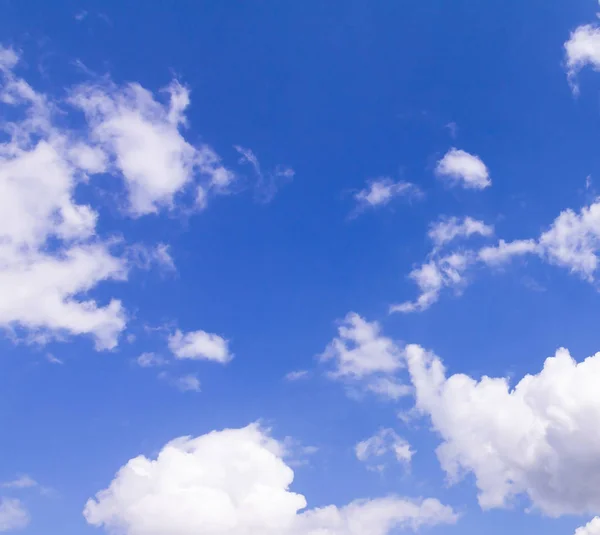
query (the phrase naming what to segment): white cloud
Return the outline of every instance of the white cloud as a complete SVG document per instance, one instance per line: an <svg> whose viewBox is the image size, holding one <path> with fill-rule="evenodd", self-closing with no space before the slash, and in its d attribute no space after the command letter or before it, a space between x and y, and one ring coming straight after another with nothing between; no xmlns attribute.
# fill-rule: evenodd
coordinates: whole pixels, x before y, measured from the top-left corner
<svg viewBox="0 0 600 535"><path fill-rule="evenodd" d="M535 240L516 240L511 242L507 242L500 240L497 246L490 246L482 248L478 253L478 259L486 264L494 266L508 262L514 257L537 253L539 248Z"/></svg>
<svg viewBox="0 0 600 535"><path fill-rule="evenodd" d="M137 364L142 368L157 367L166 364L166 360L162 357L152 352L143 352L136 360Z"/></svg>
<svg viewBox="0 0 600 535"><path fill-rule="evenodd" d="M295 171L290 167L277 165L274 170L264 173L254 152L250 149L235 145L234 148L241 156L239 162L242 164L249 164L253 169L257 179L255 190L256 198L261 202L267 203L272 200L280 187L284 184L294 179Z"/></svg>
<svg viewBox="0 0 600 535"><path fill-rule="evenodd" d="M340 508L333 506L299 512L307 506L305 497L289 490L295 473L283 460L284 447L254 423L246 428L213 432L196 438L184 437L168 443L154 460L141 456L134 458L121 468L108 488L101 491L85 505L84 515L89 524L127 535L159 535L165 533L176 535L325 535L387 535L397 528L417 529L422 526L454 523L458 515L435 499L415 500L393 497L357 501Z"/></svg>
<svg viewBox="0 0 600 535"><path fill-rule="evenodd" d="M494 231L493 226L487 225L482 221L476 220L468 216L461 221L457 217L444 218L435 223L431 224L428 234L429 238L432 240L436 247L440 247L460 237L468 238L474 235L479 235L484 237L488 237L492 235Z"/></svg>
<svg viewBox="0 0 600 535"><path fill-rule="evenodd" d="M600 517L595 517L597 518L592 519L589 523L582 527L577 528L574 535L600 535Z"/></svg>
<svg viewBox="0 0 600 535"><path fill-rule="evenodd" d="M175 196L186 188L198 176L205 178L205 183L197 186L204 192L210 190L223 191L234 180L234 176L221 165L219 156L207 145L195 147L186 141L179 130L186 124L185 111L189 104L189 91L175 81L162 91L170 97L168 104L164 105L157 101L152 93L136 83L120 87L112 83L78 86L73 91L69 102L84 112L91 130L91 137L111 158L111 164L123 176L129 192L129 211L134 216L155 213L162 207L173 208Z"/></svg>
<svg viewBox="0 0 600 535"><path fill-rule="evenodd" d="M564 45L567 71L569 80L574 92L578 94L579 90L576 80L577 74L585 67L589 65L595 70L600 70L600 27L589 24L580 26L572 32L569 39Z"/></svg>
<svg viewBox="0 0 600 535"><path fill-rule="evenodd" d="M393 198L403 196L413 197L421 195L420 189L412 183L400 181L395 182L391 179L387 177L383 177L369 181L366 187L355 194L354 198L357 204L356 211L360 212L367 208L372 207L384 206L390 202Z"/></svg>
<svg viewBox="0 0 600 535"><path fill-rule="evenodd" d="M113 348L127 320L120 301L112 300L105 306L99 306L96 301L85 297L85 293L106 280L123 280L127 274L127 263L111 254L110 246L95 236L97 214L91 207L75 202L75 190L90 175L104 170L102 154L70 133L61 131L51 124L55 106L11 71L17 60L15 53L1 48L0 102L13 108L13 114L22 112L22 120L0 125L8 137L0 145L0 293L0 326L7 328L24 327L38 335L87 334L94 336L98 348Z"/></svg>
<svg viewBox="0 0 600 535"><path fill-rule="evenodd" d="M583 207L579 213L569 209L562 212L555 220L548 231L544 232L539 239L539 244L543 255L552 263L569 268L571 272L576 273L591 281L598 266L598 252L600 248L600 199L587 207Z"/></svg>
<svg viewBox="0 0 600 535"><path fill-rule="evenodd" d="M230 361L233 357L229 350L228 341L217 335L200 330L186 333L177 330L174 334L169 336L168 342L169 348L174 355L179 359L209 360L224 364Z"/></svg>
<svg viewBox="0 0 600 535"><path fill-rule="evenodd" d="M167 382L168 384L182 392L201 392L201 384L196 375L190 374L179 376L172 376L166 372L162 372L158 374L158 378Z"/></svg>
<svg viewBox="0 0 600 535"><path fill-rule="evenodd" d="M443 288L450 287L460 290L466 284L465 273L467 269L474 260L469 252L463 253L453 253L440 258L433 258L411 272L409 276L417 285L421 292L416 301L410 301L390 306L390 313L409 313L425 311L437 301Z"/></svg>
<svg viewBox="0 0 600 535"><path fill-rule="evenodd" d="M335 369L329 373L333 378L343 378L360 379L377 373L388 374L393 373L402 367L402 352L393 340L382 335L380 325L376 322L368 322L356 313L351 312L347 315L338 328L338 337L334 338L320 357L322 361L333 361Z"/></svg>
<svg viewBox="0 0 600 535"><path fill-rule="evenodd" d="M412 393L411 387L401 382L397 379L392 377L382 377L373 379L367 384L367 389L385 399L389 399L395 401Z"/></svg>
<svg viewBox="0 0 600 535"><path fill-rule="evenodd" d="M436 174L447 182L452 185L459 185L467 189L483 189L492 185L487 167L479 157L457 149L452 147L438 163L436 169Z"/></svg>
<svg viewBox="0 0 600 535"><path fill-rule="evenodd" d="M10 531L24 529L29 523L30 519L27 511L19 500L7 498L0 498L0 532Z"/></svg>
<svg viewBox="0 0 600 535"><path fill-rule="evenodd" d="M397 434L394 430L387 428L382 428L374 435L365 440L358 443L355 447L355 452L356 456L360 461L365 462L372 460L380 461L380 458L392 453L398 462L408 466L411 462L414 452L408 442Z"/></svg>
<svg viewBox="0 0 600 535"><path fill-rule="evenodd" d="M17 489L21 489L37 487L38 483L28 475L21 475L14 480L6 482L0 483L0 487L6 488Z"/></svg>
<svg viewBox="0 0 600 535"><path fill-rule="evenodd" d="M525 376L512 389L505 378L483 377L480 381L461 373L447 377L440 358L418 346L411 345L406 347L406 358L416 397L416 408L430 417L434 428L444 440L437 450L438 458L450 481L454 482L470 471L474 475L479 492L479 504L485 509L509 506L518 495L527 495L535 508L550 516L575 513L599 514L600 509L600 428L594 423L600 420L600 397L597 392L600 381L600 352L578 364L573 360L566 349L559 349L554 357L548 358L539 374Z"/></svg>
<svg viewBox="0 0 600 535"><path fill-rule="evenodd" d="M310 373L306 370L297 370L295 371L290 372L284 377L288 381L296 381L308 378Z"/></svg>

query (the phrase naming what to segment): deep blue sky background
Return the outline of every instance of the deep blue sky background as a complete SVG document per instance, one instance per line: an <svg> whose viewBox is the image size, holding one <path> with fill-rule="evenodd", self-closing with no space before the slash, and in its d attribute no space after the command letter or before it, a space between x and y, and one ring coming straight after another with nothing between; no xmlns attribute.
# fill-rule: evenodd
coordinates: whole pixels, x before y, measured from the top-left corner
<svg viewBox="0 0 600 535"><path fill-rule="evenodd" d="M298 469L295 489L306 494L312 506L386 494L433 495L467 513L455 527L438 528L438 533L567 533L582 522L571 519L551 521L516 511L480 513L472 480L447 489L432 450L439 441L425 429L406 429L396 419L394 407L369 398L356 402L318 372L308 382L284 383L284 374L298 368L316 369L315 358L335 334L335 321L351 310L382 322L388 335L434 349L453 372L516 376L538 371L544 359L563 345L579 360L600 349L597 325L599 295L575 276L535 261L519 262L500 273L482 270L460 298L447 294L426 314L387 317L388 304L412 298L416 290L405 275L428 254L427 226L441 215L470 215L494 224L504 239L536 237L565 207L580 208L593 195L585 189L585 178L600 176L596 149L600 131L597 76L583 72L581 97L573 99L563 68L563 45L572 28L595 19L596 3L586 0L475 1L471 0L282 2L53 2L0 2L0 42L22 49L28 81L55 96L83 78L75 59L99 75L108 74L117 82L137 81L154 92L176 76L192 90L187 139L208 142L234 168L238 159L233 144L251 147L266 169L282 163L294 167L297 176L267 206L253 202L251 190L215 200L204 213L187 218L163 216L114 223L130 239L170 242L178 274L139 273L129 284L105 284L98 297L119 296L136 315L130 330L137 338L112 353L96 353L87 338L41 348L0 339L0 480L9 480L17 473L29 473L57 491L56 496L30 496L33 521L26 534L91 534L80 513L86 499L108 483L119 466L138 453L154 454L171 437L266 420L279 438L289 435L321 449L308 466ZM171 322L186 331L200 328L229 337L236 359L226 368L207 363L180 365L181 370L198 372L203 393L182 394L132 362L143 351L167 351L163 334L143 329ZM353 455L352 446L383 425L395 425L419 451L411 475L392 470L384 476L366 471ZM433 177L435 162L453 145L481 156L491 171L493 187L485 191L449 190ZM427 195L422 201L398 202L350 221L353 194L367 179L385 175L417 183ZM50 366L43 357L48 350L65 361L65 366ZM445 125L457 123L456 140ZM88 15L79 22L74 17L84 9ZM533 291L531 280L547 291Z"/></svg>

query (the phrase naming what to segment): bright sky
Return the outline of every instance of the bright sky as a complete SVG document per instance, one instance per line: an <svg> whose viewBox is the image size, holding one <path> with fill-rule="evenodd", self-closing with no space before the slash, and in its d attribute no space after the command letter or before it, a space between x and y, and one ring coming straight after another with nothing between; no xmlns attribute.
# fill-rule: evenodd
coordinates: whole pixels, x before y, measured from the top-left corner
<svg viewBox="0 0 600 535"><path fill-rule="evenodd" d="M0 4L0 531L30 535L393 535L415 532L445 535L600 535L600 264L600 105L600 6L592 0L475 1L471 0L385 1L351 0L158 2L3 0Z"/></svg>

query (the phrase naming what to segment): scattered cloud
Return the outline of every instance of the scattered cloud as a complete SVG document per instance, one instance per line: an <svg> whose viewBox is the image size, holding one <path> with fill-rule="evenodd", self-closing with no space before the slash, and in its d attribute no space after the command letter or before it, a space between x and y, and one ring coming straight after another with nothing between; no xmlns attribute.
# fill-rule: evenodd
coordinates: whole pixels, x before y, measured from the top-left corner
<svg viewBox="0 0 600 535"><path fill-rule="evenodd" d="M535 240L516 240L511 242L499 241L498 245L494 246L488 246L481 249L478 253L478 259L484 263L493 266L497 266L508 262L514 257L522 256L530 254L534 254L538 252L538 245Z"/></svg>
<svg viewBox="0 0 600 535"><path fill-rule="evenodd" d="M58 358L54 355L51 353L46 353L46 359L49 363L57 365L63 365L64 361Z"/></svg>
<svg viewBox="0 0 600 535"><path fill-rule="evenodd" d="M390 374L402 368L402 352L393 340L382 335L380 325L376 322L368 322L356 313L350 312L340 323L338 330L338 337L334 338L320 357L323 362L332 361L335 368L328 373L335 378L351 378L360 379L378 373Z"/></svg>
<svg viewBox="0 0 600 535"><path fill-rule="evenodd" d="M461 186L466 189L476 189L480 190L488 187L492 184L487 167L479 157L458 149L452 147L438 163L436 169L436 175L452 186Z"/></svg>
<svg viewBox="0 0 600 535"><path fill-rule="evenodd" d="M265 203L271 202L280 187L286 183L292 181L295 175L295 171L290 167L278 165L271 171L264 173L254 152L250 149L235 145L234 148L240 155L239 163L250 165L253 169L257 179L255 190L255 194L258 201Z"/></svg>
<svg viewBox="0 0 600 535"><path fill-rule="evenodd" d="M230 353L227 340L218 335L206 332L201 330L185 333L178 330L168 338L168 345L170 350L178 359L209 360L224 364L232 360L233 354Z"/></svg>
<svg viewBox="0 0 600 535"><path fill-rule="evenodd" d="M433 258L412 271L409 276L417 285L421 293L415 301L410 301L390 306L390 313L404 313L423 312L437 302L443 288L449 287L459 291L466 285L465 273L473 261L472 255L469 251L461 253L454 253L438 258Z"/></svg>
<svg viewBox="0 0 600 535"><path fill-rule="evenodd" d="M23 529L29 524L30 520L29 514L23 505L20 500L8 498L0 498L0 532L4 532Z"/></svg>
<svg viewBox="0 0 600 535"><path fill-rule="evenodd" d="M387 428L382 428L374 435L365 440L358 443L355 447L355 453L358 460L367 463L374 463L377 470L382 470L385 465L381 463L382 458L389 454L394 454L396 461L408 467L415 452L411 448L410 444L403 438L398 435L393 429ZM373 467L373 464L368 465Z"/></svg>
<svg viewBox="0 0 600 535"><path fill-rule="evenodd" d="M154 460L139 455L121 468L109 486L87 502L83 513L89 524L128 535L153 535L167 532L174 535L207 535L215 533L234 535L257 533L264 535L361 535L367 532L373 535L387 535L398 529L409 529L456 522L458 514L435 499L414 500L392 496L369 500L360 500L343 507L330 506L302 511L307 505L305 496L288 490L294 479L294 472L283 460L284 447L256 423L245 428L216 431L196 438L182 437L167 444Z"/></svg>
<svg viewBox="0 0 600 535"><path fill-rule="evenodd" d="M589 522L589 523L582 527L577 528L574 535L600 535L600 517L596 517Z"/></svg>
<svg viewBox="0 0 600 535"><path fill-rule="evenodd" d="M395 182L391 178L385 177L381 177L373 180L370 180L365 188L357 192L354 196L356 203L355 215L362 212L368 208L373 208L386 205L393 199L397 197L403 197L414 198L422 195L421 190L415 185L409 182L399 181Z"/></svg>
<svg viewBox="0 0 600 535"><path fill-rule="evenodd" d="M381 398L396 401L401 398L410 395L412 392L412 388L393 377L380 377L370 381L367 385L367 390L381 397Z"/></svg>
<svg viewBox="0 0 600 535"><path fill-rule="evenodd" d="M460 237L468 238L474 235L479 235L485 237L493 235L494 231L494 227L486 224L482 221L466 216L461 222L457 217L443 218L436 222L431 224L428 234L429 238L433 241L434 245L438 248Z"/></svg>
<svg viewBox="0 0 600 535"><path fill-rule="evenodd" d="M165 372L162 372L158 375L159 379L165 380L169 384L182 392L201 392L201 384L196 375L190 374L177 377L173 377Z"/></svg>
<svg viewBox="0 0 600 535"><path fill-rule="evenodd" d="M565 51L565 61L569 82L575 94L579 94L579 87L576 80L578 74L585 66L590 66L595 70L600 70L600 27L591 24L579 26L572 32L569 39L564 45Z"/></svg>
<svg viewBox="0 0 600 535"><path fill-rule="evenodd" d="M27 475L21 475L16 479L11 481L0 483L0 488L19 489L23 489L37 487L39 483Z"/></svg>
<svg viewBox="0 0 600 535"><path fill-rule="evenodd" d="M165 365L167 362L164 358L157 354L152 352L143 352L136 360L138 365L143 368L157 367Z"/></svg>
<svg viewBox="0 0 600 535"><path fill-rule="evenodd" d="M415 391L417 409L430 417L434 428L444 440L437 450L438 459L452 484L468 473L474 474L479 493L479 503L483 509L509 507L518 495L527 495L534 507L547 515L555 517L565 514L596 514L600 509L600 435L595 423L600 417L600 399L597 387L600 380L600 352L577 364L566 349L559 349L554 357L548 358L539 374L525 376L512 389L505 378L484 377L479 380L462 374L447 377L441 359L417 345L410 345L405 349L408 368Z"/></svg>
<svg viewBox="0 0 600 535"><path fill-rule="evenodd" d="M297 371L292 371L287 374L286 373L285 379L288 381L292 382L301 380L306 379L309 377L310 373L308 370L295 370Z"/></svg>
<svg viewBox="0 0 600 535"><path fill-rule="evenodd" d="M209 191L224 192L234 179L234 174L224 168L218 155L207 145L195 147L186 141L179 130L188 123L184 112L190 103L189 90L174 80L162 92L168 96L168 105L161 104L151 92L135 83L120 87L112 83L80 85L71 92L70 103L83 111L90 127L90 137L110 158L109 167L122 176L128 189L129 203L128 212L135 217L156 213L162 208L173 209L176 195L192 183L197 176L205 180L196 186L204 195Z"/></svg>

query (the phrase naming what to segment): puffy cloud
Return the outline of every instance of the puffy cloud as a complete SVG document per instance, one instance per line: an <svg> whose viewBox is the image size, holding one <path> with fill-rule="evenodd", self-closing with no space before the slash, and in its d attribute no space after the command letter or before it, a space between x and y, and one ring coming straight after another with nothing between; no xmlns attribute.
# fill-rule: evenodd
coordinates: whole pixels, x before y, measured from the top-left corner
<svg viewBox="0 0 600 535"><path fill-rule="evenodd" d="M390 312L408 313L425 311L437 301L443 288L448 287L459 289L466 283L465 272L473 261L471 252L453 253L440 258L433 258L411 272L409 276L418 286L421 293L416 300L390 306Z"/></svg>
<svg viewBox="0 0 600 535"><path fill-rule="evenodd" d="M165 372L161 372L158 376L158 378L165 381L170 385L182 392L201 392L201 384L196 375L190 374L179 376L173 376Z"/></svg>
<svg viewBox="0 0 600 535"><path fill-rule="evenodd" d="M400 181L396 182L386 177L382 177L377 179L369 181L366 187L355 194L354 198L357 204L356 211L360 212L370 207L376 207L388 204L393 198L403 196L414 197L422 194L419 188L412 183Z"/></svg>
<svg viewBox="0 0 600 535"><path fill-rule="evenodd" d="M19 500L7 498L0 498L0 532L10 531L24 529L29 523L30 519L27 511Z"/></svg>
<svg viewBox="0 0 600 535"><path fill-rule="evenodd" d="M217 335L200 330L186 333L177 330L174 334L169 336L168 342L169 348L174 355L179 359L209 360L224 364L230 361L233 357L229 350L228 341Z"/></svg>
<svg viewBox="0 0 600 535"><path fill-rule="evenodd" d="M88 523L127 535L215 535L333 535L387 535L397 528L418 528L422 526L454 523L458 515L435 499L410 500L392 496L380 499L356 501L342 508L331 506L299 512L307 506L305 497L289 490L295 473L283 462L284 447L256 424L241 429L230 429L210 433L196 438L184 437L168 443L153 460L139 455L121 468L109 486L87 502L83 513Z"/></svg>
<svg viewBox="0 0 600 535"><path fill-rule="evenodd" d="M494 231L493 226L487 225L482 221L467 216L461 221L455 217L441 219L437 222L431 225L427 236L432 240L436 247L440 247L460 237L468 238L474 235L479 235L484 237L488 237L492 235Z"/></svg>
<svg viewBox="0 0 600 535"><path fill-rule="evenodd" d="M488 169L482 160L477 156L452 147L438 163L436 169L436 174L441 178L445 180L452 185L459 185L467 189L483 189L492 185Z"/></svg>
<svg viewBox="0 0 600 535"><path fill-rule="evenodd" d="M279 188L282 184L289 182L295 177L295 171L290 167L277 165L274 170L264 173L254 152L250 149L235 145L234 148L240 155L240 163L245 164L249 164L253 169L257 179L255 190L256 197L260 202L267 203L273 199Z"/></svg>
<svg viewBox="0 0 600 535"><path fill-rule="evenodd" d="M208 189L225 190L235 177L221 165L219 156L207 144L196 148L187 142L179 130L186 124L185 111L190 102L188 89L175 81L163 90L169 97L168 105L162 105L151 92L135 83L120 87L110 83L102 85L81 85L73 90L70 102L84 112L91 130L91 136L112 158L112 164L123 176L129 192L129 208L132 215L137 216L158 212L161 207L173 208L174 197L193 181L196 174L207 178L206 185L198 185L203 197Z"/></svg>
<svg viewBox="0 0 600 535"><path fill-rule="evenodd" d="M480 249L478 253L478 259L488 265L499 265L510 261L513 257L536 253L538 252L539 248L535 240L516 240L511 242L507 242L500 240L497 246L490 246Z"/></svg>
<svg viewBox="0 0 600 535"><path fill-rule="evenodd" d="M367 389L385 399L388 399L396 401L401 398L410 395L412 391L411 387L403 383L396 378L392 377L380 377L371 380L367 385Z"/></svg>
<svg viewBox="0 0 600 535"><path fill-rule="evenodd" d="M597 518L592 519L589 523L582 527L577 528L574 535L600 535L600 517L595 517Z"/></svg>
<svg viewBox="0 0 600 535"><path fill-rule="evenodd" d="M444 440L437 450L437 456L450 481L454 482L470 471L475 476L481 507L486 509L509 506L517 495L527 495L535 508L550 516L575 513L597 514L600 510L600 429L595 424L600 418L600 398L597 391L600 378L600 353L577 364L566 349L559 349L554 357L548 358L539 374L525 376L511 389L507 379L486 377L478 380L461 373L447 377L441 359L414 344L406 347L407 365L415 391L417 409L430 417L434 428Z"/></svg>
<svg viewBox="0 0 600 535"><path fill-rule="evenodd" d="M330 373L333 378L351 378L360 379L378 373L389 374L395 372L403 366L402 359L402 352L393 340L382 335L380 325L376 322L369 322L357 314L351 312L340 323L338 330L338 337L334 338L320 357L322 361L333 361L335 367Z"/></svg>
<svg viewBox="0 0 600 535"><path fill-rule="evenodd" d="M39 335L88 334L94 336L98 348L113 348L125 323L125 314L120 302L115 299L100 307L95 300L85 298L85 293L106 280L123 280L127 274L126 262L112 255L110 245L101 241L95 236L97 213L89 206L75 201L75 189L92 174L104 171L102 152L52 125L54 106L10 70L18 59L14 53L0 48L2 65L0 76L0 102L14 108L12 115L23 112L20 121L1 124L7 138L0 145L0 293L3 297L0 306L0 327L25 327Z"/></svg>
<svg viewBox="0 0 600 535"><path fill-rule="evenodd" d="M600 27L589 24L580 26L572 32L569 39L565 44L565 55L567 71L570 82L575 93L578 93L579 89L576 83L576 77L580 70L589 65L596 70L600 70Z"/></svg>
<svg viewBox="0 0 600 535"><path fill-rule="evenodd" d="M593 280L593 275L598 266L598 251L600 247L600 199L587 207L583 207L579 213L569 209L562 212L555 220L548 231L544 232L539 239L539 244L543 255L552 263L569 268L571 272L576 273L589 280Z"/></svg>
<svg viewBox="0 0 600 535"><path fill-rule="evenodd" d="M414 452L411 448L410 444L393 430L388 428L382 428L374 435L365 440L358 443L355 447L355 453L357 458L363 462L367 462L375 458L376 462L389 453L393 454L398 462L409 466Z"/></svg>

